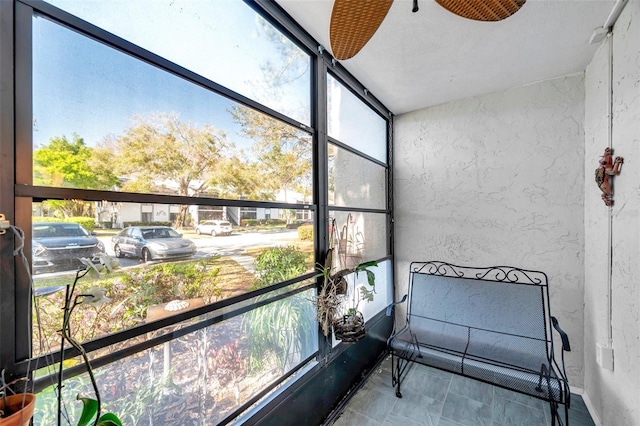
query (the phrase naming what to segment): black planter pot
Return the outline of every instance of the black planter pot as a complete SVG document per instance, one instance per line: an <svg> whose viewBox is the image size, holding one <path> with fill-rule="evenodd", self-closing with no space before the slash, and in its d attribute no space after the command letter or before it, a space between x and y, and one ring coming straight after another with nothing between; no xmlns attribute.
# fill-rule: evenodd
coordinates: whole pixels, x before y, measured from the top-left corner
<svg viewBox="0 0 640 426"><path fill-rule="evenodd" d="M346 343L353 343L365 337L365 322L362 313L358 311L355 314L345 315L334 320L333 326L335 338Z"/></svg>

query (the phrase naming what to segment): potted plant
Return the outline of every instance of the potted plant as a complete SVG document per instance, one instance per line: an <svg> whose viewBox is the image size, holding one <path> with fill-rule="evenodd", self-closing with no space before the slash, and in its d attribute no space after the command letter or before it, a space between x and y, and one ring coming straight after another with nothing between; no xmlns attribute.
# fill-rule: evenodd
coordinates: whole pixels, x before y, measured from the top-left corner
<svg viewBox="0 0 640 426"><path fill-rule="evenodd" d="M86 366L95 394L94 398L76 396L83 404L83 409L77 424L79 426L86 426L92 424L96 426L123 426L120 420L114 413L106 413L100 416L101 406L101 397L93 373L90 362L82 345L73 338L70 327L70 319L76 307L83 304L90 305L96 305L110 301L105 295L105 290L98 287L91 287L87 291L76 293L77 282L83 277L89 274L99 275L104 272L110 272L118 266L118 262L105 254L96 256L95 261L85 258L79 259L85 267L76 271L75 279L71 285L46 288L34 290L34 295L50 294L62 290L66 290L63 311L63 322L61 332L61 354L58 375L58 412L60 417L62 402L62 397L61 393L63 377L64 345L66 340L80 353ZM34 413L36 395L30 393L19 393L9 396L7 394L7 389L21 381L28 381L27 377L15 380L0 387L1 396L0 401L0 426L28 426Z"/></svg>
<svg viewBox="0 0 640 426"><path fill-rule="evenodd" d="M2 397L0 397L0 425L5 426L28 426L33 415L36 397L33 393L20 393L8 396L6 392L9 387L21 381L26 381L26 378L20 378L0 387L0 392L2 392Z"/></svg>
<svg viewBox="0 0 640 426"><path fill-rule="evenodd" d="M362 313L356 309L361 301L372 301L375 293L375 274L367 268L377 266L377 261L361 262L352 269L343 269L331 274L332 252L330 248L325 266L317 266L318 273L315 277L323 277L323 283L317 296L313 301L316 308L316 319L321 325L324 334L327 338L332 328L336 338L345 342L354 342L361 339L365 334L364 319ZM357 300L353 308L348 308L345 314L339 315L341 309L344 309L344 305L347 300L346 291L346 276L354 272L357 277L360 272L366 272L368 284L372 287L370 290L361 285L356 291Z"/></svg>
<svg viewBox="0 0 640 426"><path fill-rule="evenodd" d="M334 318L333 323L334 336L337 339L347 343L352 343L362 339L365 335L365 322L363 314L358 309L359 303L362 301L373 301L374 290L369 290L363 286L361 286L356 289L358 299L354 308L348 308L347 312L341 316Z"/></svg>
<svg viewBox="0 0 640 426"><path fill-rule="evenodd" d="M81 258L84 268L77 270L73 284L65 286L65 301L63 309L63 323L61 331L61 353L58 374L58 389L57 393L58 403L58 412L60 417L62 406L62 391L64 352L64 346L65 340L80 353L87 370L94 392L94 398L83 397L78 394L77 399L83 402L83 409L77 425L84 426L92 424L96 426L122 426L122 421L114 414L109 412L101 415L101 396L93 372L90 361L83 346L71 335L70 320L75 308L81 305L92 305L96 306L111 300L106 297L104 288L94 286L83 292L76 292L76 287L79 280L89 274L99 278L102 273L110 273L119 266L119 261L105 254L99 254L93 259Z"/></svg>

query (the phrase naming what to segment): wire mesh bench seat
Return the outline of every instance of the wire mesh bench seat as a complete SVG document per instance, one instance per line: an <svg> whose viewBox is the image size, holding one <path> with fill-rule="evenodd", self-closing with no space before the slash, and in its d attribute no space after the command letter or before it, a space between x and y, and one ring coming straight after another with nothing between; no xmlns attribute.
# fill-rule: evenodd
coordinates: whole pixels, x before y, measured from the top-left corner
<svg viewBox="0 0 640 426"><path fill-rule="evenodd" d="M391 315L393 307L408 300L405 325L399 330L395 329L388 341L389 350L392 356L392 383L396 388L396 397L402 397L401 384L412 361L472 378L549 402L553 424L568 425L568 410L570 403L570 391L564 364L564 351L571 351L568 337L550 313L547 275L541 272L501 266L484 268L463 267L437 261L411 263L408 293L401 301L389 305L386 315ZM561 343L561 368L555 360L553 330L558 332ZM564 405L564 419L559 415L558 408L560 404Z"/></svg>

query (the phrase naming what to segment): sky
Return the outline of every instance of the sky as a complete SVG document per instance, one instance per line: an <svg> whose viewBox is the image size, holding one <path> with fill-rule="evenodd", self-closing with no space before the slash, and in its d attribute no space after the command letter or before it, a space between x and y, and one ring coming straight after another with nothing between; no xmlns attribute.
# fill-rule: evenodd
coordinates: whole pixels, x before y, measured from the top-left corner
<svg viewBox="0 0 640 426"><path fill-rule="evenodd" d="M239 147L248 147L251 142L238 135L239 127L232 119L229 112L233 103L225 98L61 26L37 15L33 21L33 69L34 147L43 146L52 137L77 134L91 147L108 135L120 135L133 125L132 118L136 115L145 117L158 112L176 112L183 119L199 126L210 124L227 132L228 139ZM278 96L260 96L265 93L262 68L269 62L278 64L280 45L266 38L256 13L239 0L192 1L158 0L129 0L89 1L49 0L54 5L242 94L257 100L305 124L309 123L310 87L309 66L305 75L284 87Z"/></svg>

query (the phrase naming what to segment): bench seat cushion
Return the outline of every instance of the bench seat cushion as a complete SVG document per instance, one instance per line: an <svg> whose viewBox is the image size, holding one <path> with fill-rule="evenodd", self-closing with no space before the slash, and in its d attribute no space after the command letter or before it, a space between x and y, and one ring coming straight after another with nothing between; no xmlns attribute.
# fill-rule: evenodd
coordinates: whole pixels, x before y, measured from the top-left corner
<svg viewBox="0 0 640 426"><path fill-rule="evenodd" d="M545 378L540 386L540 373L543 363L549 371L552 367L546 356L546 342L482 330L472 329L458 325L440 322L413 316L413 326L396 335L390 342L391 348L397 356L433 367L475 378L486 382L517 391L543 399L562 402L562 385L555 371L551 371L549 379Z"/></svg>
<svg viewBox="0 0 640 426"><path fill-rule="evenodd" d="M512 368L493 364L483 360L475 360L472 358L465 358L463 364L463 375L474 378L505 388L510 389L549 401L554 401L560 403L564 403L562 390L562 385L555 371L552 371L548 380L544 378L539 389L540 375L525 371L519 371Z"/></svg>
<svg viewBox="0 0 640 426"><path fill-rule="evenodd" d="M418 352L411 339L409 331L408 330L397 336L392 342L391 346L395 353L407 359L437 368L453 372L458 374L462 374L462 357L460 352L452 351L437 347L432 348L421 344ZM423 358L416 358L421 354Z"/></svg>

